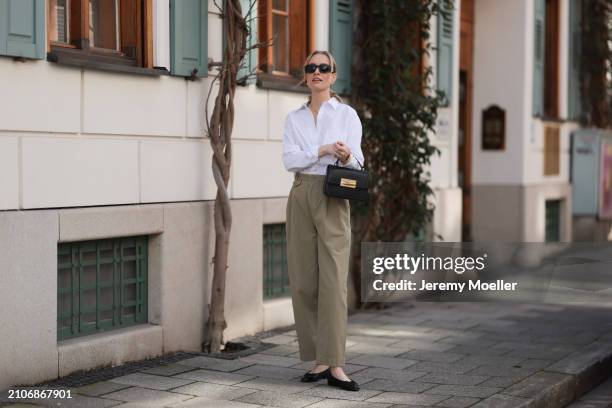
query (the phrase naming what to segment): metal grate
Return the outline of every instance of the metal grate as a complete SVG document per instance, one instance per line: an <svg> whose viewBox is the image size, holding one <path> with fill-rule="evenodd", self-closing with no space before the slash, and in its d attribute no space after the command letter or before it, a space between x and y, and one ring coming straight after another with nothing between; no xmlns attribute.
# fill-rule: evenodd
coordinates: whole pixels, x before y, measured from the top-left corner
<svg viewBox="0 0 612 408"><path fill-rule="evenodd" d="M65 243L58 244L58 340L62 340L147 322L148 274L147 264L148 260L148 236Z"/></svg>
<svg viewBox="0 0 612 408"><path fill-rule="evenodd" d="M545 242L560 242L560 232L561 200L546 200L545 205Z"/></svg>
<svg viewBox="0 0 612 408"><path fill-rule="evenodd" d="M270 299L289 295L290 291L286 253L286 232L285 223L273 224L264 225L264 254L263 261L264 277L263 285L264 299Z"/></svg>

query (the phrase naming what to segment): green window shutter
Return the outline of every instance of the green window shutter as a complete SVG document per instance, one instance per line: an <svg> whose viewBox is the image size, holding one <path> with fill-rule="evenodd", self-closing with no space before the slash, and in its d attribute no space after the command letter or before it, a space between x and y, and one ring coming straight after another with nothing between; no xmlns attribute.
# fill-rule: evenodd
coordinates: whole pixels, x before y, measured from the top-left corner
<svg viewBox="0 0 612 408"><path fill-rule="evenodd" d="M247 24L249 29L249 36L247 39L247 47L253 47L257 42L257 4L253 5L250 16L248 15L251 4L255 2L255 0L241 0L241 5L243 14L247 20ZM236 78L240 81L242 77L241 84L248 84L255 83L256 79L253 75L247 79L246 79L250 74L254 74L257 63L257 49L250 49L245 56L240 67Z"/></svg>
<svg viewBox="0 0 612 408"><path fill-rule="evenodd" d="M580 0L570 0L569 5L569 44L568 67L568 119L579 119L581 111L580 76L580 56L581 30L580 26L581 16L581 4Z"/></svg>
<svg viewBox="0 0 612 408"><path fill-rule="evenodd" d="M0 55L38 59L43 59L45 56L45 0L0 0Z"/></svg>
<svg viewBox="0 0 612 408"><path fill-rule="evenodd" d="M453 50L454 44L453 40L454 26L454 12L452 3L448 0L440 0L441 12L438 17L437 32L437 89L445 94L446 102L447 106L452 99L453 71Z"/></svg>
<svg viewBox="0 0 612 408"><path fill-rule="evenodd" d="M353 11L353 0L330 0L329 41L329 49L335 59L338 68L336 81L333 88L338 94L348 94L351 90L352 43Z"/></svg>
<svg viewBox="0 0 612 408"><path fill-rule="evenodd" d="M198 71L194 74L199 77L207 76L208 72L208 0L170 0L170 18L171 56L171 74L179 76L191 76L194 70Z"/></svg>
<svg viewBox="0 0 612 408"><path fill-rule="evenodd" d="M534 19L534 54L533 77L533 114L537 116L543 115L544 95L544 77L545 45L545 17L546 13L545 0L535 0Z"/></svg>

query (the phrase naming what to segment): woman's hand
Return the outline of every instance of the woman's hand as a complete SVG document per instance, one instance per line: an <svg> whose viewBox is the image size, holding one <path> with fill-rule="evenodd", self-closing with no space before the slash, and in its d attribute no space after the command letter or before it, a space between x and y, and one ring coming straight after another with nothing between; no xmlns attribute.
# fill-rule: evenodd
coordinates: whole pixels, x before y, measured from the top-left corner
<svg viewBox="0 0 612 408"><path fill-rule="evenodd" d="M335 152L335 157L339 159L342 163L342 164L346 164L350 158L351 152L350 148L344 143L340 141L338 141L332 146L334 146Z"/></svg>
<svg viewBox="0 0 612 408"><path fill-rule="evenodd" d="M328 144L324 145L321 145L319 148L319 157L326 155L331 155L335 156L336 152L334 145L335 144Z"/></svg>

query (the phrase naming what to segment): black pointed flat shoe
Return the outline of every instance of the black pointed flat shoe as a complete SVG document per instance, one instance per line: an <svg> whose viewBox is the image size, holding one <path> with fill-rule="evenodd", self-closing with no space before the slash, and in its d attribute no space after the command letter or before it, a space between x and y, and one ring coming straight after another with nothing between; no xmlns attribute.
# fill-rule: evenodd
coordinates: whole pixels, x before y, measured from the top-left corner
<svg viewBox="0 0 612 408"><path fill-rule="evenodd" d="M338 387L348 391L357 391L359 390L359 386L354 380L344 381L346 380L341 380L335 377L330 373L328 377L328 385Z"/></svg>
<svg viewBox="0 0 612 408"><path fill-rule="evenodd" d="M322 371L317 373L313 373L309 372L305 373L301 379L302 382L314 382L319 380L322 379L328 378L330 374L330 369L328 366L328 368Z"/></svg>

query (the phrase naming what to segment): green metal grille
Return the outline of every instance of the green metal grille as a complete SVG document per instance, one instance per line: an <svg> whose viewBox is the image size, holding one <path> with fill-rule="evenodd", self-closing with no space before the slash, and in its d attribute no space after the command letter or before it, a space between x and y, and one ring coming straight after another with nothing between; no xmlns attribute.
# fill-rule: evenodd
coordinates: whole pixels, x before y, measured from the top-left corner
<svg viewBox="0 0 612 408"><path fill-rule="evenodd" d="M148 236L65 243L59 243L58 248L58 340L62 340L147 322L148 273L147 269L148 257Z"/></svg>
<svg viewBox="0 0 612 408"><path fill-rule="evenodd" d="M264 225L264 253L263 262L264 278L263 285L264 299L270 299L289 295L290 291L286 253L286 234L285 223L273 224Z"/></svg>
<svg viewBox="0 0 612 408"><path fill-rule="evenodd" d="M545 204L545 242L560 242L560 215L561 200L547 200Z"/></svg>

